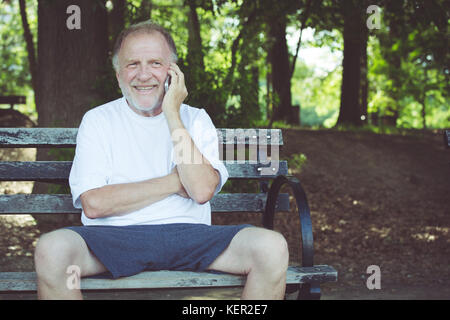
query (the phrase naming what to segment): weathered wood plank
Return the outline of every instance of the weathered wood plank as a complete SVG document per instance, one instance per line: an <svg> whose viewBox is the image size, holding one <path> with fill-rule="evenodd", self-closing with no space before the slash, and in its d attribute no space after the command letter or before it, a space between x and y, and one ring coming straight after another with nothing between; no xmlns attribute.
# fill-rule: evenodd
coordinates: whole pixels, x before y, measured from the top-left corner
<svg viewBox="0 0 450 320"><path fill-rule="evenodd" d="M136 289L150 288L213 287L227 287L244 286L246 277L242 276L222 273L179 271L153 271L151 272L143 272L134 276L115 279L96 277L82 278L80 287L84 290ZM337 272L333 267L325 265L320 265L312 267L307 267L289 266L286 279L286 284L308 283L312 282L319 283L337 281ZM34 291L37 289L36 284L36 274L33 272L0 272L0 291Z"/></svg>
<svg viewBox="0 0 450 320"><path fill-rule="evenodd" d="M0 181L35 181L54 182L58 183L63 182L67 182L73 161L35 161L31 162L9 161L0 161ZM266 164L246 162L242 163L235 161L225 161L224 164L227 169L229 174L229 178L234 179L269 179L274 178L278 175L288 175L287 161L283 160L276 163L271 163L271 167L273 167L277 170L269 170L273 175L262 174L262 168L267 167Z"/></svg>
<svg viewBox="0 0 450 320"><path fill-rule="evenodd" d="M30 162L26 161L2 161L0 164L0 181L33 181L56 182L68 182L68 179L73 161L34 161Z"/></svg>
<svg viewBox="0 0 450 320"><path fill-rule="evenodd" d="M77 128L0 128L0 146L3 147L73 147L76 143Z"/></svg>
<svg viewBox="0 0 450 320"><path fill-rule="evenodd" d="M78 128L0 128L0 147L6 147L10 148L17 147L74 147L76 143L76 137ZM280 129L230 129L218 128L217 132L220 143L225 145L236 144L255 145L259 144L264 145L283 145L282 133Z"/></svg>
<svg viewBox="0 0 450 320"><path fill-rule="evenodd" d="M265 208L265 205L267 197L266 194L261 193L257 194L233 193L228 194L222 193L224 194L217 194L211 201L211 208L212 212L263 212ZM276 207L276 211L289 211L289 194L283 193L284 194L279 194Z"/></svg>
<svg viewBox="0 0 450 320"><path fill-rule="evenodd" d="M78 214L82 211L73 207L71 194L15 194L13 195L0 195L0 214ZM234 193L230 194L220 193L215 196L211 201L211 208L212 212L261 212L265 210L266 194L248 194ZM276 209L279 211L289 211L289 194L279 194L278 203Z"/></svg>

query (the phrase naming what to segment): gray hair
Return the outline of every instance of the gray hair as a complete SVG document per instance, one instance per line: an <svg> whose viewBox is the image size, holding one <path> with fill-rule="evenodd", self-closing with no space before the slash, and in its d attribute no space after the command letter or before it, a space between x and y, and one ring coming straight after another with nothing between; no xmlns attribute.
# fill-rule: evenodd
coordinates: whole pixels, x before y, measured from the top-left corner
<svg viewBox="0 0 450 320"><path fill-rule="evenodd" d="M159 32L165 39L170 49L172 54L172 59L175 63L178 59L176 46L174 41L172 37L168 31L163 27L158 24L151 21L152 20L147 20L130 26L122 31L118 36L116 40L113 48L112 57L112 63L115 70L118 71L119 67L118 55L123 42L129 34L138 33L146 33L150 34L155 32Z"/></svg>

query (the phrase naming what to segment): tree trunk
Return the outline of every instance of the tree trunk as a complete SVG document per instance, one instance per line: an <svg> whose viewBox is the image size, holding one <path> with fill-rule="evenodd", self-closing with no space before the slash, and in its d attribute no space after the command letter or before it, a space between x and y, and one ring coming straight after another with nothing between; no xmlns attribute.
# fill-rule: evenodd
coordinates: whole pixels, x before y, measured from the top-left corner
<svg viewBox="0 0 450 320"><path fill-rule="evenodd" d="M363 43L362 36L362 28L366 27L363 22L362 16L362 12L359 7L355 4L354 0L343 0L342 10L344 18L344 27L343 36L344 40L343 69L340 109L337 125L351 125L358 126L362 125L361 118L360 92L361 72L361 56Z"/></svg>
<svg viewBox="0 0 450 320"><path fill-rule="evenodd" d="M112 0L113 8L110 13L108 17L108 23L109 33L111 36L112 40L110 44L111 51L114 45L114 44L117 37L124 28L125 26L125 18L127 10L126 4L126 0Z"/></svg>
<svg viewBox="0 0 450 320"><path fill-rule="evenodd" d="M69 29L66 23L68 18L73 17L74 12L67 13L67 8L75 2L72 0L60 0L56 1L40 0L38 4L38 61L37 65L39 82L37 86L37 95L36 107L38 114L38 127L78 127L84 113L93 107L105 102L104 98L97 82L101 75L105 72L108 52L107 15L104 1L79 0L75 3L80 7L81 29ZM73 160L73 151L38 149L37 160L49 160L55 158L69 160ZM47 193L50 185L43 183L35 183L33 193ZM51 187L53 191L61 193L61 189ZM45 220L39 218L38 223ZM72 222L73 218L67 221Z"/></svg>
<svg viewBox="0 0 450 320"><path fill-rule="evenodd" d="M37 76L36 54L32 35L30 29L26 9L26 4L25 0L19 0L21 19L24 32L24 38L26 43L27 53L28 58L31 77L32 86L34 91L36 91L38 81Z"/></svg>
<svg viewBox="0 0 450 320"><path fill-rule="evenodd" d="M186 66L185 64L187 78L188 80L186 84L189 94L187 103L196 106L206 107L209 114L214 114L213 110L214 106L208 106L206 101L208 96L204 91L206 90L205 80L205 72L204 57L199 18L197 12L197 6L195 0L188 0L186 3L188 7L188 22L187 20L188 37L186 61Z"/></svg>
<svg viewBox="0 0 450 320"><path fill-rule="evenodd" d="M397 120L400 113L400 106L398 103L402 94L400 90L404 81L404 77L402 74L402 54L397 50L392 49L393 46L400 38L402 42L407 40L406 38L409 33L405 33L404 27L406 23L405 16L397 13L402 12L404 3L401 1L386 1L385 13L389 27L389 31L387 37L380 37L380 44L383 56L388 64L387 75L392 83L386 90L387 94L394 103L383 112L385 117L390 117L390 125L396 126Z"/></svg>
<svg viewBox="0 0 450 320"><path fill-rule="evenodd" d="M67 28L66 21L70 14L66 13L67 8L74 2L70 0L47 1L41 0L38 5L38 63L39 83L38 88L41 98L37 107L39 127L58 126L77 127L86 111L102 102L102 96L96 89L96 80L105 71L107 56L108 44L106 13L106 9L100 1L81 0L77 2L81 10L81 29L75 29L71 30Z"/></svg>
<svg viewBox="0 0 450 320"><path fill-rule="evenodd" d="M272 76L270 66L267 68L266 79L266 120L268 120L272 119L273 103L273 99L272 95L273 91L272 86L271 80L272 82Z"/></svg>
<svg viewBox="0 0 450 320"><path fill-rule="evenodd" d="M419 100L421 100L420 102L422 106L421 114L422 118L422 122L423 130L425 130L427 129L426 120L426 95L425 95Z"/></svg>
<svg viewBox="0 0 450 320"><path fill-rule="evenodd" d="M189 10L189 17L188 26L189 30L188 45L188 49L187 60L188 64L204 70L204 56L202 48L202 42L201 38L199 18L196 9L196 5L194 0L188 0Z"/></svg>
<svg viewBox="0 0 450 320"><path fill-rule="evenodd" d="M368 71L367 54L368 32L368 28L363 28L362 33L363 39L362 37L361 52L361 63L360 68L361 72L360 95L361 116L361 120L362 124L368 124Z"/></svg>
<svg viewBox="0 0 450 320"><path fill-rule="evenodd" d="M298 120L293 117L291 90L290 67L289 55L286 40L286 18L282 16L277 19L270 18L268 22L269 26L269 38L271 42L269 53L269 58L272 68L272 81L274 100L274 109L270 125L276 120L286 121L291 124L298 124Z"/></svg>

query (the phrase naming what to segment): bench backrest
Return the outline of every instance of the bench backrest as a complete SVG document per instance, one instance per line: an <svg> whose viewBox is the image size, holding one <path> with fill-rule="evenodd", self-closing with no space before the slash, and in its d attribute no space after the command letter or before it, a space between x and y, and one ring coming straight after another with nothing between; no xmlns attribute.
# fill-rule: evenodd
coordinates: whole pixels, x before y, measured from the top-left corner
<svg viewBox="0 0 450 320"><path fill-rule="evenodd" d="M252 179L259 180L263 184L279 175L288 175L287 161L279 161L278 151L283 142L281 130L277 129L217 129L220 155L229 173L229 179ZM75 147L78 128L0 128L0 148L68 148ZM72 161L4 161L0 158L0 181L35 181L67 184ZM13 195L0 195L0 214L80 213L80 209L73 208L71 195L65 194L17 194ZM267 195L262 191L261 193L220 193L211 200L212 212L263 212ZM278 199L277 210L284 211L289 209L289 198L287 194L281 194Z"/></svg>

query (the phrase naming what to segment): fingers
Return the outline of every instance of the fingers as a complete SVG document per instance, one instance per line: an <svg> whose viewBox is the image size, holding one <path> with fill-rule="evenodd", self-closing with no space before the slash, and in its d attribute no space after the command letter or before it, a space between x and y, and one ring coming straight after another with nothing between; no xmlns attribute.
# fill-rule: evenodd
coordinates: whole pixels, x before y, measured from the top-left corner
<svg viewBox="0 0 450 320"><path fill-rule="evenodd" d="M180 83L184 83L184 74L176 63L171 63L169 70L172 69L175 73L176 74L178 79Z"/></svg>
<svg viewBox="0 0 450 320"><path fill-rule="evenodd" d="M168 91L166 92L163 100L162 107L163 111L167 113L179 112L179 108L188 95L187 89L184 80L184 74L180 69L175 63L171 63L167 71L171 78Z"/></svg>
<svg viewBox="0 0 450 320"><path fill-rule="evenodd" d="M178 91L182 96L183 100L187 97L188 93L186 88L184 74L176 63L171 63L169 67L168 72L170 74L171 78L171 84L169 85L169 89L174 83L174 85L178 90Z"/></svg>
<svg viewBox="0 0 450 320"><path fill-rule="evenodd" d="M174 82L177 84L183 84L184 82L184 74L176 63L171 63L169 67L168 72L171 76L172 78L172 82Z"/></svg>

